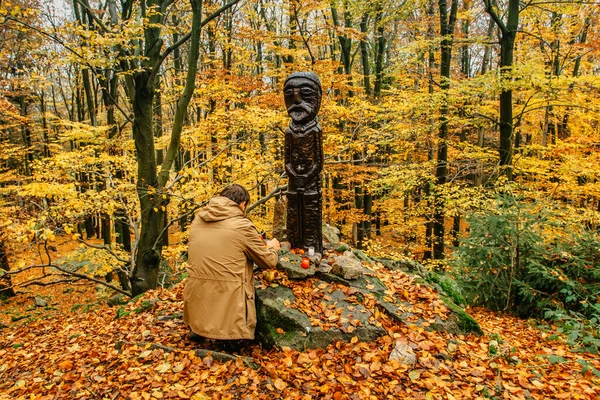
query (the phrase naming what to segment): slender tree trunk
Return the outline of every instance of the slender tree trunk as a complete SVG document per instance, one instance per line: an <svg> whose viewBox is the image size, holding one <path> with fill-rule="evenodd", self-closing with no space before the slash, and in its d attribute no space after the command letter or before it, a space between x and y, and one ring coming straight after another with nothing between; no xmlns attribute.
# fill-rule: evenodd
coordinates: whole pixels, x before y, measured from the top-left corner
<svg viewBox="0 0 600 400"><path fill-rule="evenodd" d="M42 89L40 96L40 109L42 120L42 125L43 147L43 153L42 153L44 157L50 157L49 142L49 129L47 121L46 113L47 109L45 98L45 93Z"/></svg>
<svg viewBox="0 0 600 400"><path fill-rule="evenodd" d="M482 75L486 74L490 68L491 62L491 45L486 43L483 58L482 56L481 73ZM491 42L493 37L494 27L495 25L493 19L490 17L488 24L487 37L489 42Z"/></svg>
<svg viewBox="0 0 600 400"><path fill-rule="evenodd" d="M293 0L288 0L289 20L289 30L288 49L291 50L295 50L296 46L294 37L297 33L297 13L296 6ZM294 58L291 51L290 53L285 61L290 64L294 64Z"/></svg>
<svg viewBox="0 0 600 400"><path fill-rule="evenodd" d="M343 66L343 70L337 70L341 74L345 74L348 80L348 85L351 87L353 83L351 78L352 66L352 59L351 55L352 39L346 34L339 32L336 35L340 48L340 60ZM335 27L339 29L351 27L351 17L347 8L344 8L344 27L342 25L338 11L338 0L330 0L332 21ZM343 182L339 177L334 177L332 187L339 195L336 199L338 204L347 201L341 194L349 189L348 184ZM354 207L359 208L361 213L363 210L362 186L356 184L353 191L354 193ZM362 246L362 241L364 233L362 226L359 230L359 224L353 224L352 235L356 246ZM339 126L340 131L343 132L346 127L345 121L340 121ZM338 210L346 210L350 208L350 204L346 203L340 206ZM354 97L354 91L350 89L347 94L347 98ZM343 105L347 99L341 98L337 101ZM340 230L345 223L343 219L338 226ZM361 158L353 153L353 159L357 160ZM355 160L354 165L359 164Z"/></svg>
<svg viewBox="0 0 600 400"><path fill-rule="evenodd" d="M351 55L352 39L345 34L338 34L337 37L340 44L341 56L341 61L344 68L344 72L347 76L349 86L352 86L351 70L352 66L352 57ZM336 0L332 0L331 5L332 20L336 28L342 28L338 12ZM351 17L349 11L345 10L344 14L345 28L351 28ZM348 92L348 97L353 97L354 93L351 89Z"/></svg>
<svg viewBox="0 0 600 400"><path fill-rule="evenodd" d="M426 260L433 258L433 253L434 235L433 231L434 221L433 213L435 213L435 199L432 195L433 183L427 181L424 185L423 191L428 203L428 207L431 213L428 212L425 216L426 221L425 248L423 259ZM435 65L435 57L433 45L430 44L428 52L428 62L427 66L428 80L428 92L431 99L433 98L434 90L434 85L433 72ZM429 23L428 26L427 36L431 43L433 41L434 33L432 22L435 11L435 7L434 0L429 0L429 5L427 14ZM435 120L432 113L429 122L430 130L429 134L432 139L434 135ZM434 148L430 140L428 143L428 161L432 161L434 157Z"/></svg>
<svg viewBox="0 0 600 400"><path fill-rule="evenodd" d="M486 7L486 12L489 14L500 31L500 66L501 70L500 73L502 90L499 98L500 108L500 117L499 122L500 128L499 163L502 168L502 172L510 179L512 179L513 136L513 112L512 89L510 84L512 80L515 41L519 22L519 0L509 0L506 22L502 20L493 7L493 0L483 0Z"/></svg>
<svg viewBox="0 0 600 400"><path fill-rule="evenodd" d="M2 271L9 271L10 269L6 252L6 248L3 239L0 239L0 300L2 300L15 295L12 285L10 275L6 276L2 276Z"/></svg>
<svg viewBox="0 0 600 400"><path fill-rule="evenodd" d="M567 107L564 115L561 122L559 124L557 133L558 137L564 140L570 136L568 124L570 116L570 109ZM584 25L578 38L578 43L582 44L586 43L588 33L591 23L590 17L586 17ZM582 55L578 55L575 60L573 69L572 76L575 77L579 76ZM572 83L569 87L569 92L572 92L576 84Z"/></svg>
<svg viewBox="0 0 600 400"><path fill-rule="evenodd" d="M24 173L26 175L31 175L31 164L34 160L32 148L30 123L27 121L22 124L21 132L22 138L23 143L26 149L23 161ZM27 95L24 94L19 96L18 100L19 100L20 115L26 119L28 118L28 106Z"/></svg>
<svg viewBox="0 0 600 400"><path fill-rule="evenodd" d="M163 136L163 119L162 106L161 83L161 77L157 76L155 84L155 93L154 116L154 129L155 137L159 138ZM164 162L164 152L162 148L156 150L156 158L158 166ZM161 242L163 247L168 246L168 229L163 229L161 237ZM163 215L164 217L163 226L167 226L168 222L168 213L166 209ZM168 208L167 203L163 207Z"/></svg>
<svg viewBox="0 0 600 400"><path fill-rule="evenodd" d="M463 12L467 15L462 21L462 32L464 44L460 46L461 67L461 71L465 78L469 78L471 75L471 58L470 49L468 41L469 39L471 19L468 15L471 0L463 0Z"/></svg>
<svg viewBox="0 0 600 400"><path fill-rule="evenodd" d="M461 216L458 214L454 216L453 220L453 224L452 235L454 239L453 242L453 246L458 248L459 244L460 234L460 230Z"/></svg>
<svg viewBox="0 0 600 400"><path fill-rule="evenodd" d="M445 204L440 193L447 180L448 142L449 138L448 115L449 114L447 93L450 86L450 79L452 52L455 25L458 6L458 0L452 0L450 13L448 16L447 3L445 0L439 0L438 4L440 12L440 30L442 37L441 45L440 80L440 87L442 91L442 102L440 108L440 123L438 135L438 141L437 162L435 174L436 180L436 189L434 193L435 201L434 199L435 207L433 221L433 233L435 238L433 246L433 255L434 259L444 259L445 237Z"/></svg>
<svg viewBox="0 0 600 400"><path fill-rule="evenodd" d="M363 36L360 42L361 57L363 70L363 82L365 93L369 96L371 96L370 70L369 55L368 50L367 35L368 31L367 30L368 14L364 13L360 23L360 29Z"/></svg>
<svg viewBox="0 0 600 400"><path fill-rule="evenodd" d="M383 64L385 52L386 44L386 39L384 33L384 27L382 23L382 18L383 12L380 8L376 14L375 23L377 31L377 43L376 54L375 69L375 73L374 98L380 98L381 94L383 79Z"/></svg>

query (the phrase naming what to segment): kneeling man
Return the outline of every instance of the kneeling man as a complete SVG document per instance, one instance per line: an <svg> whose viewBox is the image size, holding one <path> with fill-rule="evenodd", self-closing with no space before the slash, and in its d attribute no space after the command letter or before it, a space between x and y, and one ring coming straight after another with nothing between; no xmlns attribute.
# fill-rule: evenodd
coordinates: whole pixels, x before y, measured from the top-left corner
<svg viewBox="0 0 600 400"><path fill-rule="evenodd" d="M189 275L185 284L184 297L184 320L194 334L213 339L254 339L256 323L256 311L254 299L253 261L261 268L275 268L278 258L279 243L276 238L265 243L251 221L245 217L245 211L250 199L248 191L241 185L233 184L224 189L219 196L212 198L206 207L199 211L191 226L188 251Z"/></svg>

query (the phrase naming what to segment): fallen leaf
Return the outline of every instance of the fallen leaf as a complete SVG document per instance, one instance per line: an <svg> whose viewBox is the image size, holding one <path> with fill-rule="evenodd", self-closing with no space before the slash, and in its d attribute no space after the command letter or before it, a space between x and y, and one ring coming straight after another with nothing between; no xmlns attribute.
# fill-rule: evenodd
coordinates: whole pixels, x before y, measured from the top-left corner
<svg viewBox="0 0 600 400"><path fill-rule="evenodd" d="M60 369L65 370L70 370L73 368L73 364L71 361L67 360L60 362L58 365Z"/></svg>
<svg viewBox="0 0 600 400"><path fill-rule="evenodd" d="M174 366L173 366L172 370L174 373L178 373L182 371L185 367L183 363L179 363Z"/></svg>
<svg viewBox="0 0 600 400"><path fill-rule="evenodd" d="M169 362L161 364L154 369L159 373L164 373L170 370L171 366Z"/></svg>
<svg viewBox="0 0 600 400"><path fill-rule="evenodd" d="M419 379L422 373L417 370L413 370L408 373L410 374L408 374L411 381L415 381Z"/></svg>
<svg viewBox="0 0 600 400"><path fill-rule="evenodd" d="M141 353L140 352L139 358L145 358L149 356L152 352L151 350L146 350Z"/></svg>
<svg viewBox="0 0 600 400"><path fill-rule="evenodd" d="M362 375L364 379L367 379L369 377L371 373L369 369L365 367L361 366L360 368L359 366L359 371L361 375Z"/></svg>
<svg viewBox="0 0 600 400"><path fill-rule="evenodd" d="M274 381L274 387L281 391L285 389L287 386L287 385L282 379L278 378Z"/></svg>

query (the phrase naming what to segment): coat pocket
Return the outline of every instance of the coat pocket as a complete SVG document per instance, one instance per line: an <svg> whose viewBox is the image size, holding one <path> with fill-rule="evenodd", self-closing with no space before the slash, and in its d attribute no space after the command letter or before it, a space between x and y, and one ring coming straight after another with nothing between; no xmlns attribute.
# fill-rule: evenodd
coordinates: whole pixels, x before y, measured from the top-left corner
<svg viewBox="0 0 600 400"><path fill-rule="evenodd" d="M245 292L246 314L246 324L250 331L253 332L256 326L256 314L255 297L254 299L255 294L253 288L248 288L250 287L245 286Z"/></svg>

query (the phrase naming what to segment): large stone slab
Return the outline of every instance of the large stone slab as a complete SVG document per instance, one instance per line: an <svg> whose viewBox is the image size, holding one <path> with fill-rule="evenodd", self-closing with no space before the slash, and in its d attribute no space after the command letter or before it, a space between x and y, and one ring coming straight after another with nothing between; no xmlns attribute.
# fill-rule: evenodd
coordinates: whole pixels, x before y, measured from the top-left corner
<svg viewBox="0 0 600 400"><path fill-rule="evenodd" d="M436 316L435 321L423 324L424 321L415 318L414 314L406 310L411 308L412 304L400 298L396 295L390 297L387 286L376 277L369 275L363 275L356 279L348 280L331 273L317 272L317 276L327 282L340 283L359 290L363 294L372 294L380 308L393 319L400 323L404 323L408 325L414 324L418 326L423 325L426 329L447 332L457 334L463 334L474 333L480 335L482 331L478 323L461 307L456 304L447 296L440 292L440 299L450 311L449 315L446 319ZM421 284L426 284L428 283L419 279Z"/></svg>
<svg viewBox="0 0 600 400"><path fill-rule="evenodd" d="M288 251L280 251L278 264L276 268L285 272L289 279L305 279L309 277L314 276L316 272L316 267L314 262L311 263L308 269L301 268L302 256L293 253Z"/></svg>
<svg viewBox="0 0 600 400"><path fill-rule="evenodd" d="M346 295L337 289L319 301L323 303L325 308L334 309L341 309L339 316L340 324L335 328L326 329L314 325L308 315L293 307L296 300L292 290L283 286L272 286L262 289L258 287L256 293L258 318L257 333L257 339L264 345L268 347L276 346L280 347L285 346L298 350L303 350L311 348L323 348L337 340L349 341L356 335L360 341L371 342L386 332L380 327L370 322L371 313L361 305L348 302ZM315 285L319 284L318 280Z"/></svg>

